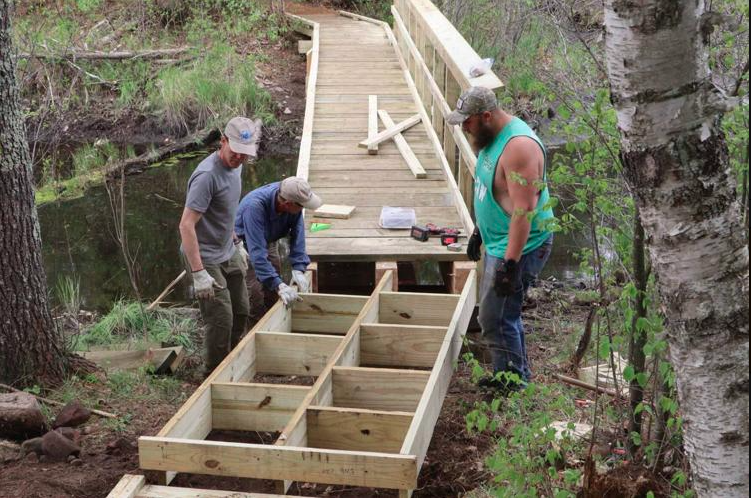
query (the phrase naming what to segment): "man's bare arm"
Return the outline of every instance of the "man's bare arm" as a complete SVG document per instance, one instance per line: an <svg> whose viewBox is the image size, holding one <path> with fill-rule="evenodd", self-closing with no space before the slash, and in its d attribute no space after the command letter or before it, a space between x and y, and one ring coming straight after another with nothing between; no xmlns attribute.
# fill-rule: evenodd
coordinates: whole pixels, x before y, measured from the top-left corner
<svg viewBox="0 0 751 498"><path fill-rule="evenodd" d="M530 218L536 207L539 197L540 167L542 151L534 140L526 137L517 137L509 142L499 162L499 167L496 171L496 186L498 182L498 175L504 175L512 207L511 220L509 228L509 239L504 259L519 261L529 236L531 228Z"/></svg>
<svg viewBox="0 0 751 498"><path fill-rule="evenodd" d="M195 226L202 216L202 213L196 211L185 206L180 222L179 227L182 241L183 251L193 272L198 271L204 268L201 258L195 228Z"/></svg>

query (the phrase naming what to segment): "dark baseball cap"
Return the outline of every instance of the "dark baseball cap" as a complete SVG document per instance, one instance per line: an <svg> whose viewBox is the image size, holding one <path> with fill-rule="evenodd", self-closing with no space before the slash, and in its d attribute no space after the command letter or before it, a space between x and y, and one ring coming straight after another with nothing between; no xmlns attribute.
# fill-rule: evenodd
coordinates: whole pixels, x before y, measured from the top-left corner
<svg viewBox="0 0 751 498"><path fill-rule="evenodd" d="M477 114L498 109L497 100L493 91L487 88L474 86L464 91L460 96L457 102L456 109L449 114L446 121L452 125L460 125L471 116Z"/></svg>

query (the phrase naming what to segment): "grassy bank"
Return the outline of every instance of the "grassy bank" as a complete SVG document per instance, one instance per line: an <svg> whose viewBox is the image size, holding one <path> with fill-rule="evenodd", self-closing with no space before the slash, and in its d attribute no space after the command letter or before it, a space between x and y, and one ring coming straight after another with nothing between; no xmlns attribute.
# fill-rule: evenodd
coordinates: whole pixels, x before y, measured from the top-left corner
<svg viewBox="0 0 751 498"><path fill-rule="evenodd" d="M88 185L101 182L101 170L121 160L197 132L221 127L231 116L244 115L261 118L266 126L276 125L277 104L259 79L256 69L259 63L274 64L266 48L284 45L288 27L284 17L267 11L267 4L252 1L172 2L148 2L80 0L59 5L25 4L18 9L14 21L14 41L20 54L18 68L39 202L49 202L62 193L78 192ZM118 53L131 52L121 58L91 58L94 51L115 57ZM154 56L145 51L179 50ZM127 147L131 141L141 145Z"/></svg>

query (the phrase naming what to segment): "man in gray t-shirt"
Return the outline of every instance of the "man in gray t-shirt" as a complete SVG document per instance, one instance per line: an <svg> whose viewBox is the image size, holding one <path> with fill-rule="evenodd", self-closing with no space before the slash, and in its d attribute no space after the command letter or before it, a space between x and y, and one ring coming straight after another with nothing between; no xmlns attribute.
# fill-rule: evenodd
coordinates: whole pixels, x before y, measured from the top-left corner
<svg viewBox="0 0 751 498"><path fill-rule="evenodd" d="M180 249L189 278L192 282L206 328L206 356L205 373L210 374L237 343L245 332L249 310L247 290L244 281L248 265L248 255L234 232L234 221L241 193L242 164L248 157L255 158L261 131L260 120L252 121L243 117L235 117L228 123L221 139L220 149L209 156L200 163L189 179L185 206L179 226L182 242Z"/></svg>

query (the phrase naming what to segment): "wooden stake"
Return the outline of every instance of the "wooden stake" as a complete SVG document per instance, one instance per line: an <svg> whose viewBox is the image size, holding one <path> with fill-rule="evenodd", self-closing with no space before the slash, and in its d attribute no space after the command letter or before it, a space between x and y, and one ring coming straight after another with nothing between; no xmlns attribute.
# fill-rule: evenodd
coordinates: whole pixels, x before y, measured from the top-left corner
<svg viewBox="0 0 751 498"><path fill-rule="evenodd" d="M164 297L171 292L175 285L181 281L186 275L188 271L183 270L173 281L169 283L165 289L159 295L146 309L147 311L151 311L158 306L161 301Z"/></svg>
<svg viewBox="0 0 751 498"><path fill-rule="evenodd" d="M622 398L616 391L591 384L572 378L568 377L558 374L553 374L553 377L565 383L586 389L608 395L618 398Z"/></svg>

